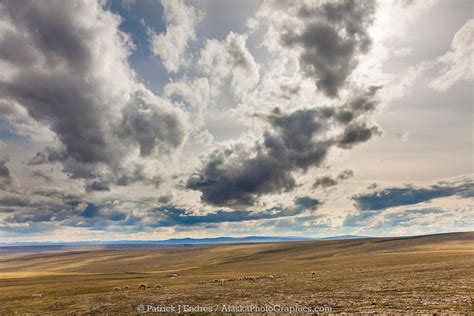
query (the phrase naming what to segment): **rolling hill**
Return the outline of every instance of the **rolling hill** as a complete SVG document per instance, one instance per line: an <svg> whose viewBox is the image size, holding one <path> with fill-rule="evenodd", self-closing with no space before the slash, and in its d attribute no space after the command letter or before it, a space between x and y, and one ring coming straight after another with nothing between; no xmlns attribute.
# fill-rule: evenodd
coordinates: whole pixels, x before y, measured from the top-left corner
<svg viewBox="0 0 474 316"><path fill-rule="evenodd" d="M448 310L465 313L472 311L472 297L474 286L474 232L467 232L413 237L302 241L295 242L209 245L155 249L128 249L49 252L0 256L0 313L18 312L69 312L82 313L132 311L140 304L168 305L193 304L205 306L220 304L266 304L328 306L335 312L399 312L403 311L432 312ZM139 283L162 284L162 289L137 290ZM215 279L224 280L222 285L215 283ZM32 298L32 294L41 294L41 298ZM176 273L179 277L170 277L171 273ZM120 287L121 291L112 291L116 287Z"/></svg>

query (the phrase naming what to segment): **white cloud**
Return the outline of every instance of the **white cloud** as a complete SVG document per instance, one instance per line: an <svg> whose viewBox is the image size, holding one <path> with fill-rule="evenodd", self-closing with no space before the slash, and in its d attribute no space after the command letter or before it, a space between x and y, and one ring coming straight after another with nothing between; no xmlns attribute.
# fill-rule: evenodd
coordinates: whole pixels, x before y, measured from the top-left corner
<svg viewBox="0 0 474 316"><path fill-rule="evenodd" d="M259 72L260 66L258 65L246 46L247 36L231 32L224 41L213 40L207 40L205 47L201 51L198 63L202 70L210 76L210 80L213 85L220 86L225 78L232 75L231 84L233 89L234 95L238 96L252 88L258 83L260 77Z"/></svg>
<svg viewBox="0 0 474 316"><path fill-rule="evenodd" d="M187 54L188 42L196 39L195 28L200 19L198 10L191 6L187 6L183 0L162 0L161 2L164 8L164 16L166 23L166 31L158 34L149 28L149 32L151 47L153 54L160 57L164 66L168 72L174 73L179 71L181 67L188 65L190 61L189 55Z"/></svg>
<svg viewBox="0 0 474 316"><path fill-rule="evenodd" d="M203 124L203 115L212 99L215 95L210 94L216 90L211 90L208 79L206 78L196 78L192 80L185 79L178 81L174 81L166 85L163 90L163 96L171 99L178 98L177 102L183 101L184 105L183 106L194 116L193 119L194 125L199 126Z"/></svg>
<svg viewBox="0 0 474 316"><path fill-rule="evenodd" d="M393 56L398 57L406 57L413 53L413 48L411 47L405 47L403 48L402 48L393 52Z"/></svg>
<svg viewBox="0 0 474 316"><path fill-rule="evenodd" d="M443 91L446 90L459 80L466 80L470 81L474 80L474 70L473 66L474 60L474 19L471 19L456 33L452 42L450 51L435 60L434 65L441 67L438 77L432 81L431 86L434 89Z"/></svg>

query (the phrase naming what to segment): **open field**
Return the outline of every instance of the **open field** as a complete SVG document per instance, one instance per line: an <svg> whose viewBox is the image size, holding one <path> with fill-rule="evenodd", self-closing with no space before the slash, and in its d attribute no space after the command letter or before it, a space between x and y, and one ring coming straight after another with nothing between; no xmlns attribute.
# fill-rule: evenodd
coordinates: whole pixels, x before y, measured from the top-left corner
<svg viewBox="0 0 474 316"><path fill-rule="evenodd" d="M27 313L75 314L135 313L139 304L159 306L186 304L204 306L216 306L216 304L269 306L277 304L283 306L329 306L335 312L414 312L432 314L439 311L462 314L472 313L474 296L474 232L403 238L385 238L258 244L242 244L160 249L131 249L36 253L0 256L0 314ZM138 290L138 285L143 282L152 286L158 283L162 285L161 289ZM265 276L254 280L239 280L244 276ZM215 279L227 279L223 284L211 282ZM32 294L42 294L41 298L33 298ZM171 278L170 273L177 273L179 277ZM113 287L122 287L121 291L113 291ZM125 286L132 287L124 291Z"/></svg>

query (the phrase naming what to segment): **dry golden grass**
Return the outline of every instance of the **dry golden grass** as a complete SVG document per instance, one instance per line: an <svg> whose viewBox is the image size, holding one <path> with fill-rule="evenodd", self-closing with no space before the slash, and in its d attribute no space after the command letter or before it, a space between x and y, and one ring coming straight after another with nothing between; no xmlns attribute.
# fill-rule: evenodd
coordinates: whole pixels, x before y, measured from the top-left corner
<svg viewBox="0 0 474 316"><path fill-rule="evenodd" d="M474 286L474 232L404 238L393 238L353 240L227 245L151 250L80 251L30 254L21 256L0 257L0 314L28 313L72 314L135 313L138 305L176 305L180 304L210 306L218 304L241 305L251 304L292 306L296 304L307 306L330 306L335 313L344 312L396 312L433 314L438 311L462 314L472 313ZM237 280L240 276L265 275L275 275L277 279L262 278L255 281ZM140 282L163 285L162 289L137 290ZM210 281L215 279L237 279L221 286ZM131 286L129 290L113 291L114 287ZM169 278L171 272L179 273L179 278ZM35 293L43 294L41 298L32 298Z"/></svg>

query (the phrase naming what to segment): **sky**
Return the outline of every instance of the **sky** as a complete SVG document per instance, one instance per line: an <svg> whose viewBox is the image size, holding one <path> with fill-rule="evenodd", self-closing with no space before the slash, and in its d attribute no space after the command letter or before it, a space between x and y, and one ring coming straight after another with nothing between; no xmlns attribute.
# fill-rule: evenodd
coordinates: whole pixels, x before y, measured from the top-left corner
<svg viewBox="0 0 474 316"><path fill-rule="evenodd" d="M472 1L349 0L333 1L116 0L110 1L0 0L0 242L38 241L151 240L188 237L247 236L290 236L321 237L349 234L371 236L398 236L474 230L474 68L474 25Z"/></svg>

